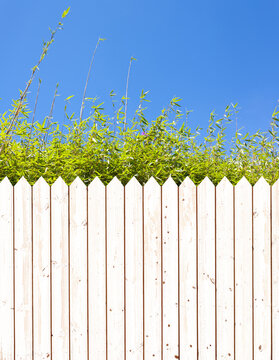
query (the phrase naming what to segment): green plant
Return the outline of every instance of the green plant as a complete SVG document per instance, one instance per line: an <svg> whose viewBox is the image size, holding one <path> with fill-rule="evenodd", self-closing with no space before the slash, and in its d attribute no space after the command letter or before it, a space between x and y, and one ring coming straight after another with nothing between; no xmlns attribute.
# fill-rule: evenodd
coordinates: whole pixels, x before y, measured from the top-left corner
<svg viewBox="0 0 279 360"><path fill-rule="evenodd" d="M128 83L132 57L129 67L126 90L126 96L122 97L119 108L115 104L115 92L110 92L114 111L112 116L106 115L103 108L103 103L98 103L97 99L85 98L87 85L95 53L101 39L99 39L91 61L79 115L68 113L68 103L72 95L66 99L65 114L68 124L62 126L52 119L52 110L42 123L34 121L37 99L33 115L28 106L27 94L38 68L54 39L54 34L63 26L60 21L57 28L51 32L51 38L44 46L42 54L36 66L32 69L32 73L24 91L20 92L20 99L13 101L11 110L0 113L0 180L7 176L14 185L23 175L32 185L42 175L51 185L60 175L69 185L78 175L87 185L97 176L106 184L116 175L125 185L134 175L143 185L152 175L161 184L171 175L179 185L188 175L198 185L206 175L216 184L225 176L235 185L243 175L253 184L263 175L271 185L279 178L278 148L279 140L278 130L279 120L277 107L273 112L270 128L267 132L259 131L254 134L243 133L237 127L238 104L229 104L221 118L211 112L206 135L202 137L200 133L201 128L190 128L188 118L190 111L182 112L181 99L177 98L172 99L167 108L163 109L158 116L150 121L146 119L144 104L148 102L148 92L141 91L139 105L132 118L127 120ZM228 141L226 130L232 123L236 123L235 136ZM83 110L86 103L92 112L83 119ZM63 13L62 18L66 17L68 9Z"/></svg>

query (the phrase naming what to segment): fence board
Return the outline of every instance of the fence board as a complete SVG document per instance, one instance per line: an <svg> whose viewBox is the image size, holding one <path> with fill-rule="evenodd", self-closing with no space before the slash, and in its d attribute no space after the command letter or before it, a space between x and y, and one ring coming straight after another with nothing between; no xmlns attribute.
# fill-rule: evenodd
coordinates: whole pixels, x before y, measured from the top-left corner
<svg viewBox="0 0 279 360"><path fill-rule="evenodd" d="M126 360L143 360L143 220L142 216L143 212L142 205L142 187L136 179L133 177L125 187L125 254L126 272Z"/></svg>
<svg viewBox="0 0 279 360"><path fill-rule="evenodd" d="M270 187L263 177L255 185L253 191L254 203L253 214L254 238L254 330L254 359L258 360L271 359L271 261L271 253L270 248L271 244L270 233Z"/></svg>
<svg viewBox="0 0 279 360"><path fill-rule="evenodd" d="M116 177L107 185L107 342L108 360L123 360L125 351L124 335L124 225L124 187Z"/></svg>
<svg viewBox="0 0 279 360"><path fill-rule="evenodd" d="M88 302L89 340L89 359L95 359L99 360L106 359L106 254L105 203L105 185L97 178L95 178L88 187Z"/></svg>
<svg viewBox="0 0 279 360"><path fill-rule="evenodd" d="M230 359L234 358L234 239L233 206L233 186L225 177L218 185L216 188L216 269L216 280L217 312L217 359Z"/></svg>
<svg viewBox="0 0 279 360"><path fill-rule="evenodd" d="M77 177L74 182L70 185L70 270L70 338L71 360L87 359L87 189L83 182Z"/></svg>
<svg viewBox="0 0 279 360"><path fill-rule="evenodd" d="M179 331L178 314L178 269L179 265L178 256L178 188L172 178L169 178L162 187L162 231L163 271L163 358L167 360L179 358L179 350L178 335Z"/></svg>
<svg viewBox="0 0 279 360"><path fill-rule="evenodd" d="M252 313L252 188L249 182L244 178L242 178L235 187L235 359L240 360L244 359L251 360L253 355Z"/></svg>
<svg viewBox="0 0 279 360"><path fill-rule="evenodd" d="M68 260L69 251L68 244L68 187L60 176L51 187L51 216L52 256L52 360L69 360L69 293Z"/></svg>
<svg viewBox="0 0 279 360"><path fill-rule="evenodd" d="M180 258L179 262L180 268L180 322L180 359L197 359L197 283L196 240L196 187L190 178L186 178L180 186L179 189L179 252Z"/></svg>
<svg viewBox="0 0 279 360"><path fill-rule="evenodd" d="M273 359L279 359L279 340L278 342L279 334L279 181L278 179L272 187L272 340L272 351Z"/></svg>
<svg viewBox="0 0 279 360"><path fill-rule="evenodd" d="M33 313L34 335L34 359L37 360L47 359L51 353L51 330L50 321L51 317L50 310L50 228L50 188L43 178L40 178L35 184L33 188Z"/></svg>
<svg viewBox="0 0 279 360"><path fill-rule="evenodd" d="M198 190L198 333L199 355L199 360L208 360L215 359L215 188L211 181L207 178L205 178L198 187L197 192Z"/></svg>
<svg viewBox="0 0 279 360"><path fill-rule="evenodd" d="M161 189L159 185L152 176L144 186L144 327L145 331L144 348L144 359L157 359L161 360Z"/></svg>
<svg viewBox="0 0 279 360"><path fill-rule="evenodd" d="M14 293L13 288L13 187L7 178L6 178L0 182L0 260L0 315L1 323L6 325L0 327L0 359L14 360L14 302L13 297Z"/></svg>
<svg viewBox="0 0 279 360"><path fill-rule="evenodd" d="M31 187L25 179L21 178L14 188L15 201L14 206L15 236L14 240L15 252L15 359L30 359L32 355L32 269L32 218L31 195Z"/></svg>

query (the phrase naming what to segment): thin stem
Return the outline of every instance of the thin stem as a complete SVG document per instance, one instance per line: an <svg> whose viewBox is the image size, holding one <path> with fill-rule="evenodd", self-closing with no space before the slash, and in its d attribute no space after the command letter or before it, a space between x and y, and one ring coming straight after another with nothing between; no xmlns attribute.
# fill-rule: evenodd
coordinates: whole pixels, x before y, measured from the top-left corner
<svg viewBox="0 0 279 360"><path fill-rule="evenodd" d="M57 97L57 92L59 84L57 82L54 95L51 106L50 112L48 118L46 128L47 126L47 129L50 124L50 119L52 119L53 112L55 101L56 95ZM44 135L43 143L46 143L48 134L47 131Z"/></svg>
<svg viewBox="0 0 279 360"><path fill-rule="evenodd" d="M35 116L37 105L38 99L41 83L41 79L39 79L39 81L36 97L33 113L31 125L29 134L28 139L28 141L26 149L26 155L29 149L29 146L32 133L33 129Z"/></svg>
<svg viewBox="0 0 279 360"><path fill-rule="evenodd" d="M31 77L30 78L26 85L25 90L22 92L18 102L18 105L16 109L6 134L7 137L12 130L17 120L19 115L22 108L23 103L26 97L28 91L34 79L36 73L39 68L39 66L47 53L48 50L50 46L54 40L54 37L56 33L59 29L61 29L62 24L60 21L55 30L51 32L51 36L49 41L46 43L44 45L43 51L37 64L32 69ZM0 149L0 154L2 153L6 144L4 141Z"/></svg>
<svg viewBox="0 0 279 360"><path fill-rule="evenodd" d="M130 59L130 61L128 71L126 85L125 103L125 107L124 122L124 134L126 130L127 115L127 111L128 97L128 89L130 73L132 61L135 60L132 56ZM125 134L124 135L125 137Z"/></svg>
<svg viewBox="0 0 279 360"><path fill-rule="evenodd" d="M92 56L86 81L84 90L83 95L81 106L80 113L80 121L82 120L83 110L84 108L84 104L86 93L87 88L90 75L92 66L95 56L97 49L99 45L100 41L105 41L103 40L105 39L99 38L96 45L95 49Z"/></svg>
<svg viewBox="0 0 279 360"><path fill-rule="evenodd" d="M32 133L34 122L35 116L37 105L38 99L41 83L41 79L39 79L39 82L37 92L35 103L34 110L33 109L33 114L31 126L29 136L29 140L30 138Z"/></svg>

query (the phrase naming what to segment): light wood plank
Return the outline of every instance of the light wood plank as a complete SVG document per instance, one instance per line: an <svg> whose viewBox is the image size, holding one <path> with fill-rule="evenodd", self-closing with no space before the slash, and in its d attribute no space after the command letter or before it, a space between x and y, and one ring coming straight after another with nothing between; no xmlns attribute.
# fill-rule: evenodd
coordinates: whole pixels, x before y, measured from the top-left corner
<svg viewBox="0 0 279 360"><path fill-rule="evenodd" d="M123 186L117 178L115 178L107 185L107 332L108 360L122 360L124 356L124 271L124 190Z"/></svg>
<svg viewBox="0 0 279 360"><path fill-rule="evenodd" d="M87 190L85 184L77 177L74 182L70 185L70 334L71 356L71 360L87 359Z"/></svg>
<svg viewBox="0 0 279 360"><path fill-rule="evenodd" d="M163 358L166 360L174 359L179 357L178 340L178 335L179 331L178 326L178 188L171 176L164 184L162 187L162 217L163 221L162 228L162 236L163 242L162 246L163 252Z"/></svg>
<svg viewBox="0 0 279 360"><path fill-rule="evenodd" d="M272 349L273 359L279 359L279 341L278 343L279 335L279 179L272 185Z"/></svg>
<svg viewBox="0 0 279 360"><path fill-rule="evenodd" d="M52 256L52 360L69 360L69 289L68 266L68 209L68 187L60 176L51 187L51 216Z"/></svg>
<svg viewBox="0 0 279 360"><path fill-rule="evenodd" d="M89 308L89 359L94 359L98 360L106 359L106 254L105 203L105 185L97 178L95 178L88 187L88 282Z"/></svg>
<svg viewBox="0 0 279 360"><path fill-rule="evenodd" d="M15 359L19 360L24 359L30 359L32 355L32 226L31 187L25 179L21 178L14 188L15 203L14 208L15 234L14 242L15 250Z"/></svg>
<svg viewBox="0 0 279 360"><path fill-rule="evenodd" d="M35 184L33 188L33 303L34 344L34 360L40 360L50 358L51 350L50 305L51 307L50 300L50 188L43 178L40 178Z"/></svg>
<svg viewBox="0 0 279 360"><path fill-rule="evenodd" d="M13 188L7 177L0 182L0 317L1 321L0 330L0 359L10 360L14 360L14 321L13 280Z"/></svg>
<svg viewBox="0 0 279 360"><path fill-rule="evenodd" d="M217 359L234 359L234 239L233 206L233 187L227 178L223 178L216 188L216 263L217 280L216 284L217 290L216 297L217 295Z"/></svg>
<svg viewBox="0 0 279 360"><path fill-rule="evenodd" d="M249 182L244 178L242 178L235 187L235 360L241 360L246 359L251 360L253 352L252 333L252 188Z"/></svg>
<svg viewBox="0 0 279 360"><path fill-rule="evenodd" d="M144 347L145 359L156 359L161 360L161 188L152 176L144 186L144 316L145 332Z"/></svg>
<svg viewBox="0 0 279 360"><path fill-rule="evenodd" d="M197 281L196 246L196 187L192 181L187 177L179 187L179 230L180 266L180 359L197 359Z"/></svg>
<svg viewBox="0 0 279 360"><path fill-rule="evenodd" d="M126 273L126 360L143 360L143 229L142 206L142 187L136 179L133 177L125 187L125 239L126 249L125 253Z"/></svg>
<svg viewBox="0 0 279 360"><path fill-rule="evenodd" d="M271 359L271 260L270 215L270 187L263 177L254 186L253 192L254 204L253 214L254 236L254 360L260 360Z"/></svg>
<svg viewBox="0 0 279 360"><path fill-rule="evenodd" d="M205 178L198 187L197 192L198 190L198 329L199 359L201 360L211 360L215 359L215 188L211 181L207 178Z"/></svg>

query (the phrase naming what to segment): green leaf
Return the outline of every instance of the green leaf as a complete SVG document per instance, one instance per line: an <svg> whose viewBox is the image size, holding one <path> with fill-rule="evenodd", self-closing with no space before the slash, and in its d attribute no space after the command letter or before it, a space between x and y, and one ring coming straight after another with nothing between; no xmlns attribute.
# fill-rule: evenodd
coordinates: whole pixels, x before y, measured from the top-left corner
<svg viewBox="0 0 279 360"><path fill-rule="evenodd" d="M73 95L72 95L68 97L64 100L66 101L72 98L73 97L75 96Z"/></svg>
<svg viewBox="0 0 279 360"><path fill-rule="evenodd" d="M70 8L69 6L67 9L63 11L62 16L62 18L65 18L69 12Z"/></svg>

